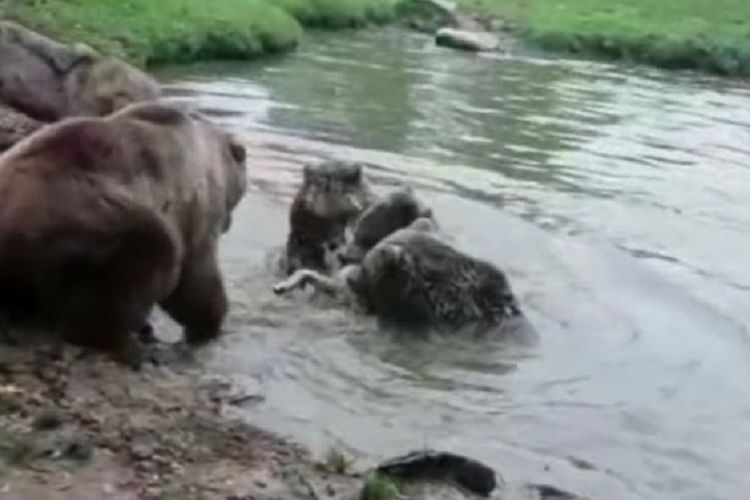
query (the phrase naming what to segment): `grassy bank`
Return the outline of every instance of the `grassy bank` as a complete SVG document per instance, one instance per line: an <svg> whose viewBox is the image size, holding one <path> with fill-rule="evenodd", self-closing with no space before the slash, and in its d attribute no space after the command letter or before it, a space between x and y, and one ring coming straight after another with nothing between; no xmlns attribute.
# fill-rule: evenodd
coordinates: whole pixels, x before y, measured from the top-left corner
<svg viewBox="0 0 750 500"><path fill-rule="evenodd" d="M524 37L548 49L590 54L612 58L633 60L668 68L696 68L722 74L737 75L750 75L750 3L746 0L461 0L466 3L515 22Z"/></svg>
<svg viewBox="0 0 750 500"><path fill-rule="evenodd" d="M0 12L25 24L64 41L83 41L105 52L124 57L141 65L223 58L245 58L291 48L299 42L304 27L342 28L360 26L369 22L385 22L394 18L400 0L0 0ZM668 68L695 68L728 75L750 75L750 0L459 0L462 4L513 21L523 37L548 49L638 61Z"/></svg>
<svg viewBox="0 0 750 500"><path fill-rule="evenodd" d="M371 21L388 21L395 13L395 0L0 0L0 5L6 16L63 41L83 41L104 52L121 56L142 65L222 58L246 58L290 48L298 43L304 26L336 28L361 25Z"/></svg>

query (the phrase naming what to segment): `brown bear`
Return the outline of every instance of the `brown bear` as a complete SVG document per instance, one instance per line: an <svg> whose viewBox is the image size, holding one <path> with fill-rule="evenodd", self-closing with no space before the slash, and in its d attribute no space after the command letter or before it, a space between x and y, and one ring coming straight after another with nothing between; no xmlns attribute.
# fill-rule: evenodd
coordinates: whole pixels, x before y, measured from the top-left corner
<svg viewBox="0 0 750 500"><path fill-rule="evenodd" d="M359 263L370 249L383 239L398 230L408 226L418 219L423 218L433 218L432 210L419 200L411 187L403 187L388 194L365 210L354 223L350 232L350 239L345 246L341 247L337 252L341 264L348 264Z"/></svg>
<svg viewBox="0 0 750 500"><path fill-rule="evenodd" d="M154 100L160 97L161 91L156 81L136 68L118 60L100 55L92 49L82 44L71 46L57 42L9 21L0 21L0 100L35 119L48 122L71 116L104 116L134 102Z"/></svg>
<svg viewBox="0 0 750 500"><path fill-rule="evenodd" d="M245 149L225 131L196 114L163 104L141 103L129 106L105 118L71 118L42 128L0 156L0 313L12 324L32 324L59 331L69 340L110 350L120 360L138 362L139 354L132 332L139 329L156 303L184 327L186 341L193 346L217 338L228 306L217 258L218 237L230 227L232 212L246 191Z"/></svg>
<svg viewBox="0 0 750 500"><path fill-rule="evenodd" d="M474 329L477 333L503 326L508 320L523 319L523 314L504 272L489 262L475 258L451 246L436 233L437 226L431 216L417 218L409 225L388 235L368 250L360 262L345 267L332 277L310 269L301 269L274 287L274 293L281 295L307 285L331 294L351 294L356 301L385 322L418 329L436 326L453 330Z"/></svg>
<svg viewBox="0 0 750 500"><path fill-rule="evenodd" d="M43 123L33 119L26 115L17 111L10 107L0 103L0 153L9 148L14 144L41 127Z"/></svg>
<svg viewBox="0 0 750 500"><path fill-rule="evenodd" d="M321 163L306 165L303 171L303 181L292 203L289 219L290 229L286 246L286 274L290 274L299 269L309 268L328 273L335 263L330 261L338 248L345 244L347 230L363 211L373 203L375 198L364 175L361 164L338 161L325 161Z"/></svg>

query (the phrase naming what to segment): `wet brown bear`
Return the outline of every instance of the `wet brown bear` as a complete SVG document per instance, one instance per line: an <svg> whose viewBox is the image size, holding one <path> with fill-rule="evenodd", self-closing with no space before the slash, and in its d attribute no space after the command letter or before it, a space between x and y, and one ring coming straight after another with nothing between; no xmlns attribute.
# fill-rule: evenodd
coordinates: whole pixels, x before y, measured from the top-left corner
<svg viewBox="0 0 750 500"><path fill-rule="evenodd" d="M216 258L219 235L229 228L232 211L246 191L245 150L224 131L199 116L171 106L150 103L132 105L106 118L74 118L41 129L0 156L0 311L12 324L29 322L61 331L69 340L110 350L121 359L132 361L138 353L131 332L141 327L151 308L157 303L184 327L186 341L194 346L218 337L228 304Z"/></svg>
<svg viewBox="0 0 750 500"><path fill-rule="evenodd" d="M301 269L274 287L274 293L285 294L309 284L320 290L333 294L350 292L368 310L387 322L419 328L426 326L439 326L457 330L469 327L480 333L503 325L509 320L524 318L504 272L488 262L462 252L445 242L436 232L437 227L432 217L420 217L407 226L388 235L372 247L357 264L347 266L331 277L310 269Z"/></svg>
<svg viewBox="0 0 750 500"><path fill-rule="evenodd" d="M319 164L305 165L303 173L303 182L295 196L290 212L290 230L287 241L285 272L290 274L299 269L309 268L328 273L335 262L328 262L334 258L334 251L345 243L346 231L362 212L374 202L375 198L364 175L361 164L338 161L325 161Z"/></svg>

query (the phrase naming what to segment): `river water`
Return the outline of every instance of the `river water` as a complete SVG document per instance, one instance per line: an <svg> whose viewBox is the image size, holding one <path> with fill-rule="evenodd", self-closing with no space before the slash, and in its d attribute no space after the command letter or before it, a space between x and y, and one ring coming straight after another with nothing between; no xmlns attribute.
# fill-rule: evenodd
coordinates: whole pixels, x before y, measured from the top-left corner
<svg viewBox="0 0 750 500"><path fill-rule="evenodd" d="M233 303L227 338L211 352L211 365L262 395L264 400L243 410L249 419L320 450L335 445L374 460L425 446L469 454L495 465L510 483L543 482L600 500L702 500L746 498L750 481L750 267L750 87L743 82L636 67L534 57L475 56L436 48L428 38L393 30L313 36L295 54L250 63L208 64L168 69L161 74L175 96L196 100L201 108L245 134L250 145L250 190L221 249ZM408 182L432 206L443 228L460 248L504 268L541 340L536 348L522 350L501 340L456 338L411 339L378 330L373 320L300 294L285 299L272 296L268 255L285 242L288 204L299 182L301 164L325 158L365 161L378 191Z"/></svg>

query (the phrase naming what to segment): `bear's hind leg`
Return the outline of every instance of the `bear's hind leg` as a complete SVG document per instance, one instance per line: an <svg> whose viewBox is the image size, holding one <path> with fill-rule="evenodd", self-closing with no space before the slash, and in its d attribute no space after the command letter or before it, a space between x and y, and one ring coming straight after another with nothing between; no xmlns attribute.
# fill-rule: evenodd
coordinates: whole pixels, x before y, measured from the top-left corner
<svg viewBox="0 0 750 500"><path fill-rule="evenodd" d="M213 245L209 248L186 257L178 284L170 296L160 303L161 307L176 321L184 327L186 341L190 344L196 346L208 343L220 336L222 324L228 308L226 293L216 255L216 249Z"/></svg>

